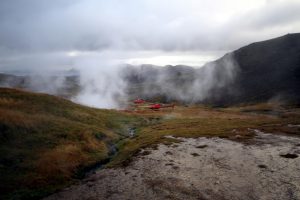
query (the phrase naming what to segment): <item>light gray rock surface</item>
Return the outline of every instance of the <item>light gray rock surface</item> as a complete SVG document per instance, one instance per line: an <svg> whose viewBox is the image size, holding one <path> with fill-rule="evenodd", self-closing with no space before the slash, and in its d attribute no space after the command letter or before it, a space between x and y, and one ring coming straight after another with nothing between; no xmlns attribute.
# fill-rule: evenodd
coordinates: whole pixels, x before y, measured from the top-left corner
<svg viewBox="0 0 300 200"><path fill-rule="evenodd" d="M80 182L82 183L70 187L60 192L46 198L46 200L66 199L82 200L87 199L91 200L102 199L119 200L128 199L147 199L151 200L170 199L191 199L204 200L208 199L221 200L260 200L283 200L300 199L300 156L300 138L280 135L265 134L257 131L257 136L246 144L218 138L203 138L191 139L181 138L183 142L169 146L163 145L159 145L157 150L147 149L143 151L151 151L150 155L140 155L134 158L132 163L125 168L109 169L100 170Z"/></svg>

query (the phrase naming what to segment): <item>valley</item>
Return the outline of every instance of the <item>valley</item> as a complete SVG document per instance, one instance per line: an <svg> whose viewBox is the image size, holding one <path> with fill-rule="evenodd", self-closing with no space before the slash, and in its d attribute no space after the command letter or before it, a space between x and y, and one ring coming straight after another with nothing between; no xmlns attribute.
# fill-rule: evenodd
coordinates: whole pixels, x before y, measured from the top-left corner
<svg viewBox="0 0 300 200"><path fill-rule="evenodd" d="M128 1L114 0L58 0L54 1L38 0L1 0L0 5L0 200L300 200L300 0L257 0L251 1L221 0L132 0Z"/></svg>
<svg viewBox="0 0 300 200"><path fill-rule="evenodd" d="M246 195L247 191L241 190L239 194L229 192L226 188L230 184L215 174L225 173L223 168L217 166L210 171L209 166L218 164L229 166L233 182L231 187L237 187L242 180L234 177L244 176L243 172L249 170L257 177L250 184L254 184L274 168L278 168L287 162L291 162L290 166L293 170L282 172L293 178L299 166L299 150L298 143L300 131L300 109L294 105L284 105L277 103L270 103L252 104L229 107L212 107L201 105L185 105L175 104L174 108L170 107L157 111L149 109L137 110L107 110L90 108L75 104L67 100L49 95L25 92L20 90L10 89L1 89L0 97L1 119L1 181L1 190L10 193L0 193L7 199L37 199L59 191L48 199L60 198L65 199L100 199L109 194L111 199L129 199L134 195L138 195L142 198L174 199L178 198L201 199L217 199L225 194L229 200L234 196L239 200L239 195ZM241 157L243 157L246 169L235 165L240 162ZM207 179L199 179L194 183L192 178L196 176L208 176ZM299 195L297 187L292 195ZM116 153L111 152L112 146L117 149ZM257 170L264 170L267 165L267 169L262 174ZM176 175L183 173L183 179ZM217 186L210 185L217 181ZM131 184L139 186L131 188ZM283 191L290 190L286 186ZM266 181L273 181L267 177Z"/></svg>

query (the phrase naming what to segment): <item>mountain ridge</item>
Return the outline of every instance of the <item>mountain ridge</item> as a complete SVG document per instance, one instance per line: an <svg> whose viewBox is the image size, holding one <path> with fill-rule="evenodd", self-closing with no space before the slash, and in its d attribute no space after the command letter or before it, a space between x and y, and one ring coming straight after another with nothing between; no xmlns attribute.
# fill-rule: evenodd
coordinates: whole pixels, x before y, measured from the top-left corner
<svg viewBox="0 0 300 200"><path fill-rule="evenodd" d="M164 67L149 64L145 64L137 66L127 64L121 70L120 77L126 85L125 94L125 98L131 100L137 98L143 98L150 101L171 102L178 102L186 104L193 104L202 103L217 106L228 106L236 104L264 102L270 100L274 100L288 103L299 104L300 100L300 33L291 33L279 37L249 44L234 51L227 53L219 59L207 63L199 69L184 65L168 65ZM0 74L0 85L6 87L16 87L39 92L44 92L71 99L81 92L82 87L80 84L80 73L76 75L68 76L52 76L46 78L53 83L57 83L55 87L48 84L44 81L45 77L36 80L36 76L19 76ZM45 91L41 90L40 84L48 87L42 87Z"/></svg>
<svg viewBox="0 0 300 200"><path fill-rule="evenodd" d="M193 88L195 83L200 85L198 90L194 88L194 93L199 93L203 90L207 90L205 94L198 96L198 99L187 99L187 103L205 103L220 106L244 103L253 103L267 101L275 99L289 103L299 103L300 97L300 67L300 33L294 33L285 35L280 37L253 43L226 54L217 60L207 63L203 67L194 69L189 72L189 77L184 80L193 83L182 87L187 88ZM163 100L170 101L183 100L170 97L170 93L164 89L153 96L154 100L159 95L164 96ZM185 70L178 65L169 67L169 70L175 67L178 74L183 73ZM141 92L133 95L152 99L152 97ZM159 87L164 88L165 82L154 83L153 88ZM141 77L151 76L151 74L143 74L143 71L136 68ZM164 68L157 68L156 74L163 74ZM173 79L180 79L180 76L173 75ZM170 79L170 75L166 74L166 79ZM141 87L138 91L142 91L146 88ZM201 87L201 85L206 85L206 88ZM180 92L180 87L175 89ZM171 84L177 85L176 81ZM146 82L140 82L141 85ZM215 82L210 84L207 82ZM134 86L130 85L129 88Z"/></svg>

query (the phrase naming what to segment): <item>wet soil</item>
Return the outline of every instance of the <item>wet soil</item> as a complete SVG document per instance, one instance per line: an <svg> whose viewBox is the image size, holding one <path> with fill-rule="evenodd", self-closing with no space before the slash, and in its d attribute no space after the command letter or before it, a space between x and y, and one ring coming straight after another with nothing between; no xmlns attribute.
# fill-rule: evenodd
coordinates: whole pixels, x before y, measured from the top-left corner
<svg viewBox="0 0 300 200"><path fill-rule="evenodd" d="M243 143L220 138L202 138L192 139L180 138L182 142L175 145L159 145L157 149L145 149L137 156L133 160L127 167L114 169L105 169L97 171L83 180L78 185L74 185L60 192L46 198L47 200L62 199L68 199L79 200L87 199L91 200L95 199L109 199L113 200L124 199L154 199L158 200L163 199L191 199L204 200L208 199L221 200L249 200L256 199L266 200L270 199L275 200L281 200L300 199L300 158L297 156L300 155L300 138L288 136L267 134L257 131L255 136L250 143Z"/></svg>

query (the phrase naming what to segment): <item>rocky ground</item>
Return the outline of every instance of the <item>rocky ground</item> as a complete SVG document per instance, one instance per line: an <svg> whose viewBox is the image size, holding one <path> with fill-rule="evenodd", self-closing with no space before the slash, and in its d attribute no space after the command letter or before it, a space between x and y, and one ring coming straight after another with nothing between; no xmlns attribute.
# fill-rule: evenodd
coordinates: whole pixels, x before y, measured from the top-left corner
<svg viewBox="0 0 300 200"><path fill-rule="evenodd" d="M282 135L266 134L256 130L256 137L244 143L218 138L202 138L192 139L180 138L183 142L170 145L159 145L157 149L145 149L137 156L133 160L127 167L121 168L100 170L90 175L79 183L49 197L44 200L67 199L90 199L110 199L114 200L119 199L196 199L201 200L210 199L221 200L225 199L229 200L240 199L246 200L255 199L276 199L281 200L300 199L300 147L300 138Z"/></svg>

